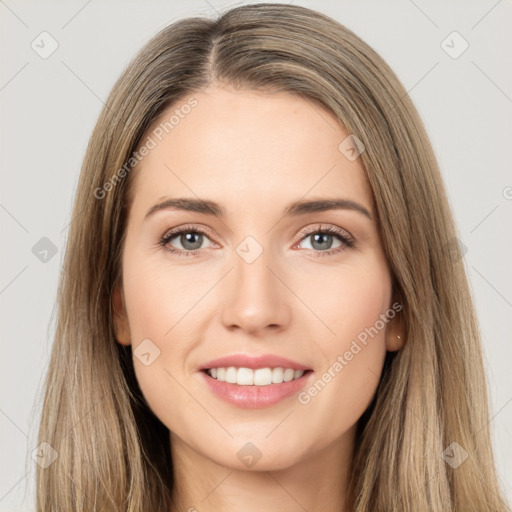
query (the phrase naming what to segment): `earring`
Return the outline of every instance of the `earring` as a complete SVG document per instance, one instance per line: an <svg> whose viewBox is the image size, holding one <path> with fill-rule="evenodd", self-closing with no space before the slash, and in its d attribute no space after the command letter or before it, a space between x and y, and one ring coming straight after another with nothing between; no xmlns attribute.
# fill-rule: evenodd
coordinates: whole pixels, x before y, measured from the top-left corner
<svg viewBox="0 0 512 512"><path fill-rule="evenodd" d="M398 335L397 336L397 337L400 341L401 337Z"/></svg>

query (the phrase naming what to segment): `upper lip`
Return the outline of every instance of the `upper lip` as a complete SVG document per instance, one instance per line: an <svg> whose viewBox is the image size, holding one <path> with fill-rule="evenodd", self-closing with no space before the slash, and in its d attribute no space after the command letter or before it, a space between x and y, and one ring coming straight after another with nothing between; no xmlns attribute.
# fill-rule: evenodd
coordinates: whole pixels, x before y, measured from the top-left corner
<svg viewBox="0 0 512 512"><path fill-rule="evenodd" d="M280 356L272 354L266 354L258 356L254 356L246 354L235 354L212 360L202 365L198 370L204 370L214 368L236 367L238 368L242 367L247 368L254 369L270 367L272 368L276 367L289 368L297 370L308 370L310 368L296 361Z"/></svg>

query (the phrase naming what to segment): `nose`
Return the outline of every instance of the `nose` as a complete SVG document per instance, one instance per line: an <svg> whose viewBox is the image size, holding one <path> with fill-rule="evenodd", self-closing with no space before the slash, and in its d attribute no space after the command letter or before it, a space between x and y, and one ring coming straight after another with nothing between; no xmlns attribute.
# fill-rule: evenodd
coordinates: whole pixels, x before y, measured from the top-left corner
<svg viewBox="0 0 512 512"><path fill-rule="evenodd" d="M283 283L278 267L271 259L270 253L264 250L254 261L246 260L235 251L233 255L233 268L226 280L225 287L225 299L222 303L221 317L224 326L230 330L239 329L256 336L264 335L270 331L277 332L286 329L291 317L290 303L291 293Z"/></svg>

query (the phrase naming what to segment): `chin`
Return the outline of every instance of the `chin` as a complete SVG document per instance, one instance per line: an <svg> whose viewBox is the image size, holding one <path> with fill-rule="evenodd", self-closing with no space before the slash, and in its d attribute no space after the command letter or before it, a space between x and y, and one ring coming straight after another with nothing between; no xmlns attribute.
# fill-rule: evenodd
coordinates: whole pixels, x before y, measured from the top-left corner
<svg viewBox="0 0 512 512"><path fill-rule="evenodd" d="M280 451L273 443L261 440L245 441L240 442L234 441L233 445L226 446L218 453L204 454L215 463L229 468L234 470L261 471L278 471L290 468L301 463L305 456L305 454L296 450L292 447L285 447L281 445Z"/></svg>

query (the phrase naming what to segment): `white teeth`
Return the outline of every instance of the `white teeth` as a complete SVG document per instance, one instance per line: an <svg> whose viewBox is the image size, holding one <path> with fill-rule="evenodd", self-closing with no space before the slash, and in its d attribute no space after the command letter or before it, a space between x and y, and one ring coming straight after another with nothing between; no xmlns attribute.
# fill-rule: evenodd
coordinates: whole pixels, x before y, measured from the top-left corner
<svg viewBox="0 0 512 512"><path fill-rule="evenodd" d="M261 386L270 385L272 382L272 369L268 368L262 368L260 369L253 370L254 376L254 385Z"/></svg>
<svg viewBox="0 0 512 512"><path fill-rule="evenodd" d="M283 381L283 368L277 367L279 368L274 368L272 371L272 382L275 383L282 383Z"/></svg>
<svg viewBox="0 0 512 512"><path fill-rule="evenodd" d="M283 378L284 382L288 382L292 380L293 380L295 371L292 369L286 369L284 372Z"/></svg>
<svg viewBox="0 0 512 512"><path fill-rule="evenodd" d="M245 368L241 367L243 368L238 368L237 374L237 378L236 382L240 385L253 385L254 383L254 373L251 369Z"/></svg>
<svg viewBox="0 0 512 512"><path fill-rule="evenodd" d="M206 371L210 376L220 381L241 385L249 385L264 386L276 383L288 382L299 378L304 374L304 370L295 370L288 368L285 369L281 367L273 368L262 368L254 370L249 368L242 367L238 368L234 367L229 367L225 368L213 368Z"/></svg>
<svg viewBox="0 0 512 512"><path fill-rule="evenodd" d="M226 370L225 381L229 383L236 383L237 381L237 369L234 367L228 367Z"/></svg>

